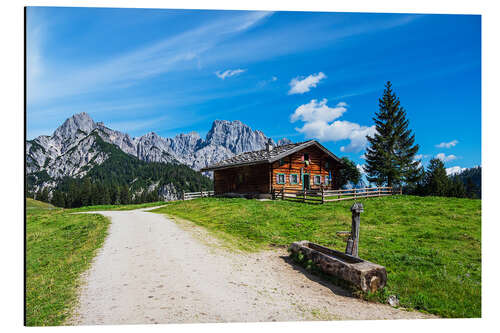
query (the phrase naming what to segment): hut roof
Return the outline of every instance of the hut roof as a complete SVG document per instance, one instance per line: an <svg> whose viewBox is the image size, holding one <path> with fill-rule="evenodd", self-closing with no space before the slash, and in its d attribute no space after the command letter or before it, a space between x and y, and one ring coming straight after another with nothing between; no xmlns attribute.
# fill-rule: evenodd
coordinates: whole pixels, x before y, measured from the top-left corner
<svg viewBox="0 0 500 333"><path fill-rule="evenodd" d="M250 165L264 163L272 163L278 160L303 149L310 146L315 145L322 150L332 158L340 163L342 163L339 158L315 140L310 140L302 142L289 144L280 146L275 146L270 152L266 149L256 151L246 152L232 157L209 166L200 170L201 171L210 171L235 167L246 165Z"/></svg>

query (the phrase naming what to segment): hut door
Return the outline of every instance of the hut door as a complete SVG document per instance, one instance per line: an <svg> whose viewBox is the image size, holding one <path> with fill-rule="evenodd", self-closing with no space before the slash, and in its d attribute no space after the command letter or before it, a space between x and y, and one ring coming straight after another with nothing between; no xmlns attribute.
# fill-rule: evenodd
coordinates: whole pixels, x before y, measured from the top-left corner
<svg viewBox="0 0 500 333"><path fill-rule="evenodd" d="M308 190L310 189L310 178L309 174L304 174L303 177L303 189Z"/></svg>

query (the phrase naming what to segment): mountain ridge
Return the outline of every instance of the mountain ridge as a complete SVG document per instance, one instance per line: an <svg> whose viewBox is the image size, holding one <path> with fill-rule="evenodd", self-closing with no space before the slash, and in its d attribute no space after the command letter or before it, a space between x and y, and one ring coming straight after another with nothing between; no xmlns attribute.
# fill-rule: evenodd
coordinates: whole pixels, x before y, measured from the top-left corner
<svg viewBox="0 0 500 333"><path fill-rule="evenodd" d="M51 136L42 135L32 140L27 141L27 151L28 173L32 173L46 170L52 178L56 178L80 174L84 164L95 158L92 149L92 140L87 137L95 130L104 141L115 145L125 152L147 162L180 163L187 165L193 169L197 170L224 159L244 152L263 149L270 138L260 131L252 129L240 121L214 120L209 131L203 140L197 132L180 133L172 138L164 138L154 132L150 132L138 137L132 137L128 134L108 128L101 122L95 122L85 111L72 116L56 129ZM284 137L277 144L286 144L292 142ZM75 159L80 162L70 167L68 162ZM75 146L78 154L67 154L75 152ZM63 165L56 160L65 161ZM101 156L102 163L106 156Z"/></svg>
<svg viewBox="0 0 500 333"><path fill-rule="evenodd" d="M197 132L180 133L171 138L162 137L153 131L138 137L132 137L127 133L120 132L107 127L101 122L95 122L88 113L82 112L68 118L50 135L42 135L32 140L26 141L26 171L32 191L37 192L46 187L54 190L66 177L83 179L93 168L100 166L113 156L112 150L103 148L101 141L110 144L129 156L148 163L160 163L185 165L196 171L209 165L243 152L263 149L269 140L276 144L261 131L252 129L240 121L214 120L204 140ZM290 140L283 138L277 144L288 144Z"/></svg>

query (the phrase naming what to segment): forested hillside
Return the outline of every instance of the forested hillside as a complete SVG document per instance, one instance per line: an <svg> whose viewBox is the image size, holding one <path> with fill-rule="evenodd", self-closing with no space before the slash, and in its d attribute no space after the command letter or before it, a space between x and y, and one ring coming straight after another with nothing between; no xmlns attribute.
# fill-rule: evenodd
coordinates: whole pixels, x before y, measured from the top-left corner
<svg viewBox="0 0 500 333"><path fill-rule="evenodd" d="M477 166L477 167L466 169L460 173L454 175L450 177L452 180L456 180L461 181L465 185L466 191L469 197L474 197L481 198L481 178L482 170L481 166Z"/></svg>
<svg viewBox="0 0 500 333"><path fill-rule="evenodd" d="M36 186L51 180L49 175L44 171L27 176L28 195L42 201L51 202L58 207L76 207L99 204L119 204L150 202L165 199L177 199L183 191L198 191L212 189L213 185L211 180L185 165L172 163L146 162L125 153L114 145L105 142L97 134L93 134L96 140L97 148L109 156L102 164L92 167L83 178L65 177L58 182L51 194L46 186L43 190L35 191Z"/></svg>

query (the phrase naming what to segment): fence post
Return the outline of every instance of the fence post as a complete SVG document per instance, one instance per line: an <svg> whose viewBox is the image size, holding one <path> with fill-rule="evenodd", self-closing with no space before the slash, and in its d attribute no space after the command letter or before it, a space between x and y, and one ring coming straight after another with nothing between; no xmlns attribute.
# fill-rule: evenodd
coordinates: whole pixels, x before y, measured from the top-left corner
<svg viewBox="0 0 500 333"><path fill-rule="evenodd" d="M324 189L322 186L321 191L322 198L321 199L321 203L324 204Z"/></svg>
<svg viewBox="0 0 500 333"><path fill-rule="evenodd" d="M351 234L347 242L346 250L346 254L352 255L353 256L358 257L359 232L360 224L360 214L364 211L362 203L355 202L351 207L352 217Z"/></svg>
<svg viewBox="0 0 500 333"><path fill-rule="evenodd" d="M185 198L185 193L186 192L182 191L182 199L184 202Z"/></svg>
<svg viewBox="0 0 500 333"><path fill-rule="evenodd" d="M283 187L281 191L282 193L281 192L282 196L282 200L286 199L285 198L285 190L284 192L285 188Z"/></svg>
<svg viewBox="0 0 500 333"><path fill-rule="evenodd" d="M399 194L402 195L402 187L400 187Z"/></svg>
<svg viewBox="0 0 500 333"><path fill-rule="evenodd" d="M304 187L303 196L303 201L305 204L306 200L306 190Z"/></svg>
<svg viewBox="0 0 500 333"><path fill-rule="evenodd" d="M378 197L380 197L381 193L381 189L382 188L378 187Z"/></svg>

